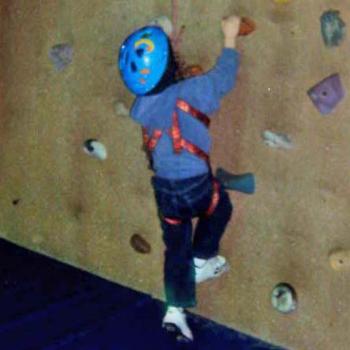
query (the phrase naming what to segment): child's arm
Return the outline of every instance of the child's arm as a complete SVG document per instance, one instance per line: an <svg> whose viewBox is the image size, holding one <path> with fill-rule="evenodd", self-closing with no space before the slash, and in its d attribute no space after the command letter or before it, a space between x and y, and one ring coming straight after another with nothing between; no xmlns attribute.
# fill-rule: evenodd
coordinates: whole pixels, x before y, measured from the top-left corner
<svg viewBox="0 0 350 350"><path fill-rule="evenodd" d="M235 16L230 16L223 19L221 24L223 33L224 33L224 47L226 48L230 48L234 49L236 46L236 39L239 33L239 31L241 20L239 17Z"/></svg>
<svg viewBox="0 0 350 350"><path fill-rule="evenodd" d="M232 90L235 85L239 64L240 55L236 49L236 40L239 32L240 22L240 18L236 16L231 16L222 20L221 25L224 36L224 47L214 67L207 73L188 80L185 85L186 85L183 98L204 113L210 114L214 112L219 108L221 99L230 91Z"/></svg>

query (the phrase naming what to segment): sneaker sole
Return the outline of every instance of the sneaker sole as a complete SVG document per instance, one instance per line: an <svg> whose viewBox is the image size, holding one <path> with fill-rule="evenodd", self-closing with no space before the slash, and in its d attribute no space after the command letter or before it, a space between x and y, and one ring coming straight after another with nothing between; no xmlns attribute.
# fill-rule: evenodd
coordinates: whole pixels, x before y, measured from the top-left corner
<svg viewBox="0 0 350 350"><path fill-rule="evenodd" d="M229 270L229 266L226 262L222 267L223 268L220 268L219 272L215 274L212 276L206 278L202 280L197 282L196 280L196 282L197 284L202 283L206 281L215 279L219 277L226 272L230 271Z"/></svg>
<svg viewBox="0 0 350 350"><path fill-rule="evenodd" d="M191 343L193 340L185 336L181 331L175 324L171 323L163 323L162 328L163 328L168 332L175 335L177 341L181 343Z"/></svg>

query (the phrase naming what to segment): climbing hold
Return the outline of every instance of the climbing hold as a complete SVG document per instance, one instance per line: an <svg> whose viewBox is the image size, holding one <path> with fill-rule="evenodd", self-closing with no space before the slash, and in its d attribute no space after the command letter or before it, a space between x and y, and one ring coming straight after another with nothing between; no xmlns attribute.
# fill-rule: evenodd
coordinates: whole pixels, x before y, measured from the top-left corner
<svg viewBox="0 0 350 350"><path fill-rule="evenodd" d="M32 237L32 243L40 245L38 244L41 244L44 240L44 238L38 234L34 234Z"/></svg>
<svg viewBox="0 0 350 350"><path fill-rule="evenodd" d="M161 27L165 33L169 36L170 36L173 31L173 25L170 19L166 16L160 16L156 18L149 22L149 25L152 25Z"/></svg>
<svg viewBox="0 0 350 350"><path fill-rule="evenodd" d="M280 4L285 4L290 2L292 0L273 0L275 3Z"/></svg>
<svg viewBox="0 0 350 350"><path fill-rule="evenodd" d="M85 140L84 146L83 148L85 153L89 154L89 155L101 160L105 160L107 157L107 152L105 146L101 143L94 139L90 139L86 141Z"/></svg>
<svg viewBox="0 0 350 350"><path fill-rule="evenodd" d="M327 47L332 47L337 46L341 43L344 38L345 34L345 24L340 17L340 12L336 10L331 10L324 12L320 19L321 25L321 30L324 42Z"/></svg>
<svg viewBox="0 0 350 350"><path fill-rule="evenodd" d="M185 66L181 69L181 77L184 79L190 78L196 76L203 74L204 72L203 68L199 65L197 64L193 65Z"/></svg>
<svg viewBox="0 0 350 350"><path fill-rule="evenodd" d="M151 247L149 243L140 235L139 234L135 234L131 237L130 242L131 246L138 252L144 254L149 254L151 251Z"/></svg>
<svg viewBox="0 0 350 350"><path fill-rule="evenodd" d="M56 70L57 71L61 71L67 67L72 61L73 57L73 49L69 44L65 43L61 44L59 44L52 47L49 53L49 57L54 65Z"/></svg>
<svg viewBox="0 0 350 350"><path fill-rule="evenodd" d="M129 111L126 107L124 103L118 101L116 102L115 103L115 112L117 115L124 116L129 116Z"/></svg>
<svg viewBox="0 0 350 350"><path fill-rule="evenodd" d="M277 148L292 149L294 146L288 135L287 135L280 133L274 133L271 131L267 130L263 132L262 136L265 144L273 148Z"/></svg>
<svg viewBox="0 0 350 350"><path fill-rule="evenodd" d="M271 299L272 305L275 309L282 313L289 313L297 309L297 297L296 293L294 289L290 284L285 283L281 283L277 285L276 286L273 290Z"/></svg>
<svg viewBox="0 0 350 350"><path fill-rule="evenodd" d="M340 250L340 249L330 253L329 257L329 261L332 268L337 271L348 270L349 270L350 266L350 249L348 250Z"/></svg>
<svg viewBox="0 0 350 350"><path fill-rule="evenodd" d="M255 179L254 174L250 173L243 174L239 175L235 175L226 171L222 168L218 168L215 176L223 185L225 189L232 190L248 194L252 194L255 193Z"/></svg>
<svg viewBox="0 0 350 350"><path fill-rule="evenodd" d="M320 82L310 89L307 92L310 98L314 104L321 114L328 114L333 111L339 102L344 98L345 94L341 81L339 74L333 74Z"/></svg>
<svg viewBox="0 0 350 350"><path fill-rule="evenodd" d="M241 36L245 36L251 34L256 29L256 25L254 21L251 19L246 17L242 17L241 20L241 22L239 30L239 35Z"/></svg>

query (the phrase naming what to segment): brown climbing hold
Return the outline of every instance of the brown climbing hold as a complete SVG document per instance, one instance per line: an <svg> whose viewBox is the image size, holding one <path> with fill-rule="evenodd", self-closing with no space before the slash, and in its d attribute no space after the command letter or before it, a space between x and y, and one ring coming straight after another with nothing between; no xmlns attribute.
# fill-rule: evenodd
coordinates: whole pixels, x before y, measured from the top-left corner
<svg viewBox="0 0 350 350"><path fill-rule="evenodd" d="M149 254L151 251L151 247L149 243L140 235L139 234L135 234L131 237L130 242L131 246L138 252L144 254Z"/></svg>
<svg viewBox="0 0 350 350"><path fill-rule="evenodd" d="M256 25L254 21L251 19L246 17L242 17L239 31L239 35L241 36L245 36L251 34L256 29Z"/></svg>
<svg viewBox="0 0 350 350"><path fill-rule="evenodd" d="M188 78L200 75L204 73L204 71L202 67L200 65L196 64L195 65L191 65L184 67L183 71L181 73L182 77L186 79L187 78Z"/></svg>
<svg viewBox="0 0 350 350"><path fill-rule="evenodd" d="M337 271L345 270L349 270L350 268L350 250L338 250L331 252L329 256L329 261L332 268Z"/></svg>

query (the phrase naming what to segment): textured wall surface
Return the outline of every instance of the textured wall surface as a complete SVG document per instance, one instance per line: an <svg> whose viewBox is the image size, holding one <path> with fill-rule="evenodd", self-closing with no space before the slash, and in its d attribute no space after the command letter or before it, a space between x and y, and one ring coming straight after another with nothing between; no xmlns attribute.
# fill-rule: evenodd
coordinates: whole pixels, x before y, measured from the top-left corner
<svg viewBox="0 0 350 350"><path fill-rule="evenodd" d="M334 248L350 249L349 188L348 184L350 144L349 97L345 98L329 116L322 116L308 98L306 90L333 73L339 73L345 89L349 89L350 62L350 38L346 37L338 47L326 47L321 37L320 20L322 13L330 9L337 9L345 23L350 23L350 4L342 0L296 0L281 4L266 0L213 0L180 1L179 24L186 25L180 52L188 63L201 63L206 70L213 65L222 45L220 17L233 13L253 18L257 25L256 33L240 40L242 63L236 90L224 99L221 110L213 119L213 167L222 166L233 173L255 172L258 190L253 197L231 192L235 214L222 241L221 252L231 263L231 272L218 280L201 285L198 289L199 306L193 311L240 330L293 349L346 350L350 341L350 300L349 271L332 271L327 257ZM118 108L120 102L130 108L133 98L123 86L115 64L120 43L133 29L160 15L172 16L170 1L115 1L64 1L30 2L22 0L4 1L0 5L0 233L2 237L154 296L163 299L162 269L163 259L163 244L145 156L141 151L141 135L139 127ZM281 281L293 284L298 294L298 310L289 315L282 315L271 307L270 297L273 287ZM69 43L74 51L72 63L61 71L56 71L48 56L50 49L60 43ZM264 130L287 134L295 147L288 150L268 147L260 136ZM85 140L97 139L107 147L108 157L103 161L90 157L81 150ZM152 246L150 254L139 254L130 244L130 239L137 232Z"/></svg>

